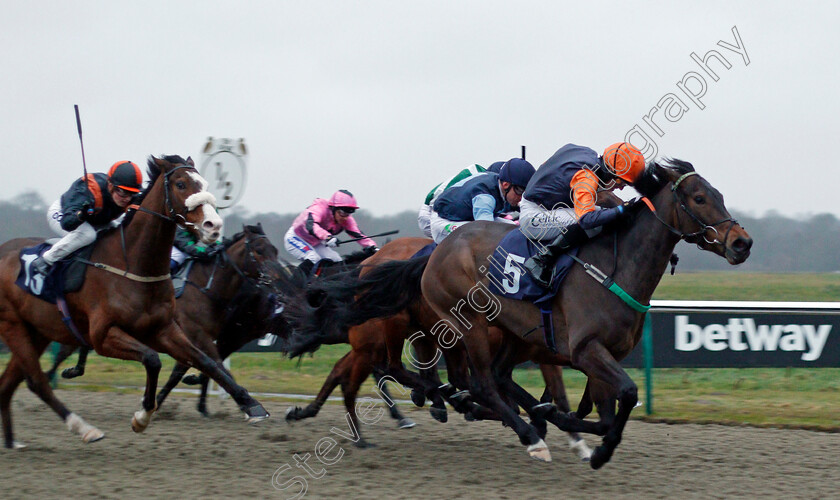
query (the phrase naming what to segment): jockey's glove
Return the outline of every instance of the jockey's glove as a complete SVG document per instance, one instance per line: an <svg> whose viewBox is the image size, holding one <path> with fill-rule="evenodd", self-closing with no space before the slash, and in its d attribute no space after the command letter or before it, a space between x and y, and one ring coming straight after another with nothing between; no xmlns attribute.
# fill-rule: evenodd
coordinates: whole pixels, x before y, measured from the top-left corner
<svg viewBox="0 0 840 500"><path fill-rule="evenodd" d="M338 243L338 239L336 237L332 237L324 242L327 247L334 248L336 247Z"/></svg>

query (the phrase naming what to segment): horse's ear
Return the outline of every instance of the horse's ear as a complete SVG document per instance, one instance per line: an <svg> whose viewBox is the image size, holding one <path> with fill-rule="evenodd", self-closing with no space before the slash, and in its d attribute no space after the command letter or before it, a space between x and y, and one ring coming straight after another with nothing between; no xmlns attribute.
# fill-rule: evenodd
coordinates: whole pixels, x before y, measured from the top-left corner
<svg viewBox="0 0 840 500"><path fill-rule="evenodd" d="M174 166L163 158L156 157L152 157L152 159L159 169L164 173L168 171Z"/></svg>
<svg viewBox="0 0 840 500"><path fill-rule="evenodd" d="M186 164L187 164L194 167L195 165L194 161L192 160L191 156L187 156L189 157L186 160Z"/></svg>

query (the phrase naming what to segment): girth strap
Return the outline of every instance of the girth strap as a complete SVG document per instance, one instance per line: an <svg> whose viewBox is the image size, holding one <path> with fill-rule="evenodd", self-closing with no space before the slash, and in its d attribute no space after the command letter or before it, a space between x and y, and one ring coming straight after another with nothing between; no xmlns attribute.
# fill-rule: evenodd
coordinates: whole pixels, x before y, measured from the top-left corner
<svg viewBox="0 0 840 500"><path fill-rule="evenodd" d="M585 272L626 303L629 307L638 312L645 313L652 307L649 305L643 305L633 298L608 276L604 274L601 270L596 267L581 260L576 256L569 254L571 258L583 266Z"/></svg>
<svg viewBox="0 0 840 500"><path fill-rule="evenodd" d="M170 279L172 275L168 274L157 276L141 276L106 264L94 262L78 257L74 257L75 260L85 263L85 264L126 278L134 281L147 283L164 281Z"/></svg>

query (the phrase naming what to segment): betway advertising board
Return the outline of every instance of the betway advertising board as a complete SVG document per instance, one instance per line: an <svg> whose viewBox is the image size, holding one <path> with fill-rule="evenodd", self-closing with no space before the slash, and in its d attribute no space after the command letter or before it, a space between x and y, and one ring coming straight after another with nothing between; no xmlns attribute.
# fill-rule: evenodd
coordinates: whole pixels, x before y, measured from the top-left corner
<svg viewBox="0 0 840 500"><path fill-rule="evenodd" d="M763 302L760 310L738 310L730 303L722 303L722 311L702 310L687 308L683 310L653 310L650 314L652 329L653 367L840 367L840 314L830 310L807 310L788 307L772 311ZM644 351L641 342L622 365L642 368Z"/></svg>

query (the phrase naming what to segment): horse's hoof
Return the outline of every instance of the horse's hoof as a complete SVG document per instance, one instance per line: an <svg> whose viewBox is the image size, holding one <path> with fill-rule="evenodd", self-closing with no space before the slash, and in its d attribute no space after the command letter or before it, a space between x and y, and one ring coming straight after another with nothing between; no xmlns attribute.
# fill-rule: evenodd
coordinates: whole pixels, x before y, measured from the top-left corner
<svg viewBox="0 0 840 500"><path fill-rule="evenodd" d="M533 444L527 447L527 451L530 457L536 460L544 462L550 462L552 461L550 452L545 442L541 439L535 444Z"/></svg>
<svg viewBox="0 0 840 500"><path fill-rule="evenodd" d="M610 460L613 451L609 451L602 445L597 447L592 453L589 462L592 469L597 470Z"/></svg>
<svg viewBox="0 0 840 500"><path fill-rule="evenodd" d="M359 440L353 443L356 448L362 449L375 448L376 446L375 444L371 443L360 438Z"/></svg>
<svg viewBox="0 0 840 500"><path fill-rule="evenodd" d="M453 401L458 404L464 404L470 401L471 396L468 390L461 390L451 395L450 398Z"/></svg>
<svg viewBox="0 0 840 500"><path fill-rule="evenodd" d="M584 439L580 438L576 440L569 438L569 445L571 449L575 452L582 462L589 462L593 453L586 443Z"/></svg>
<svg viewBox="0 0 840 500"><path fill-rule="evenodd" d="M200 376L198 375L193 374L191 375L187 375L182 378L181 382L187 385L198 385L201 383L200 380Z"/></svg>
<svg viewBox="0 0 840 500"><path fill-rule="evenodd" d="M425 405L426 399L425 395L422 390L414 389L411 392L410 397L413 403L418 407L422 407Z"/></svg>
<svg viewBox="0 0 840 500"><path fill-rule="evenodd" d="M85 371L77 369L77 367L71 367L63 370L61 374L62 378L66 379L70 379L78 377L83 375Z"/></svg>
<svg viewBox="0 0 840 500"><path fill-rule="evenodd" d="M406 429L415 427L416 423L412 420L410 418L404 417L398 421L398 428L402 429Z"/></svg>
<svg viewBox="0 0 840 500"><path fill-rule="evenodd" d="M136 433L140 433L144 432L148 425L148 421L145 425L139 420L136 415L131 418L131 427L132 431Z"/></svg>
<svg viewBox="0 0 840 500"><path fill-rule="evenodd" d="M88 444L99 441L105 438L105 434L98 429L92 428L85 433L82 437L83 443Z"/></svg>
<svg viewBox="0 0 840 500"><path fill-rule="evenodd" d="M205 418L209 418L211 416L206 408L198 408L197 410L200 414L202 416Z"/></svg>
<svg viewBox="0 0 840 500"><path fill-rule="evenodd" d="M472 413L471 411L466 411L468 412L464 413L464 419L469 422L473 422L478 420Z"/></svg>
<svg viewBox="0 0 840 500"><path fill-rule="evenodd" d="M429 411L432 417L437 421L445 424L448 420L448 414L446 408L440 408L432 406Z"/></svg>
<svg viewBox="0 0 840 500"><path fill-rule="evenodd" d="M7 444L6 444L5 448L15 450L20 450L28 448L26 444L16 441L12 441L11 445Z"/></svg>
<svg viewBox="0 0 840 500"><path fill-rule="evenodd" d="M256 402L255 404L243 410L246 415L246 422L250 424L258 423L269 418L270 414L266 411L262 405Z"/></svg>
<svg viewBox="0 0 840 500"><path fill-rule="evenodd" d="M286 410L285 415L285 420L288 421L295 421L299 420L298 416L298 412L300 412L301 408L296 406L294 407L290 407Z"/></svg>

